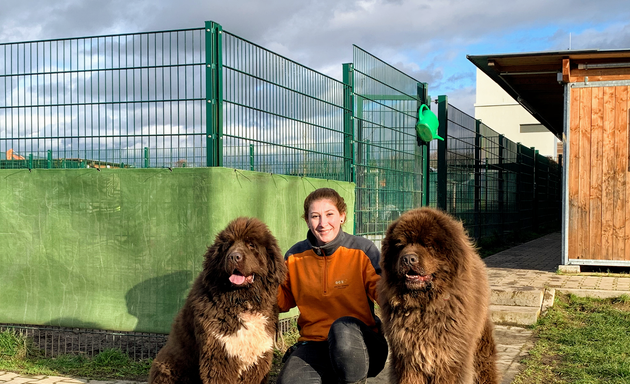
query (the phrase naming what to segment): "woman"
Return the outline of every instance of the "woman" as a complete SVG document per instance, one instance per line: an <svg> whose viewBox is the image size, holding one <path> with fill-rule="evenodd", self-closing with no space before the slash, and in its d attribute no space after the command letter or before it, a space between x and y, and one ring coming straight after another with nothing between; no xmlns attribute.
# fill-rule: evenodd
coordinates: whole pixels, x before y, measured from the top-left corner
<svg viewBox="0 0 630 384"><path fill-rule="evenodd" d="M376 298L376 284L380 277L380 252L370 240L345 233L341 227L345 220L347 207L343 199L334 189L320 188L308 195L304 203L304 217L309 229L306 240L296 243L285 255L288 271L287 281L279 288L278 303L282 313L297 305L300 312L298 323L300 334L299 342L293 347L277 380L277 384L344 383L366 383L368 377L374 377L383 369L387 356L387 344L383 335L379 330L380 321L374 314L374 302Z"/></svg>

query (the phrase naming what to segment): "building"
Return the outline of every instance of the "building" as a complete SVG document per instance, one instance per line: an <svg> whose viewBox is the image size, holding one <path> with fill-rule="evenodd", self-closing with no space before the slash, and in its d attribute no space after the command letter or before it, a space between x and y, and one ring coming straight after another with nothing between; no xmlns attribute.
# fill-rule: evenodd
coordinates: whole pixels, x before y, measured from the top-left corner
<svg viewBox="0 0 630 384"><path fill-rule="evenodd" d="M496 131L504 135L513 142L519 142L527 147L535 147L541 155L557 160L562 147L558 148L558 143L562 143L547 128L532 116L528 111L486 74L477 68L476 86L475 118L479 120Z"/></svg>
<svg viewBox="0 0 630 384"><path fill-rule="evenodd" d="M553 134L564 141L563 210L563 264L569 266L630 266L630 50L584 50L571 51L489 55L468 57L479 69L522 105Z"/></svg>

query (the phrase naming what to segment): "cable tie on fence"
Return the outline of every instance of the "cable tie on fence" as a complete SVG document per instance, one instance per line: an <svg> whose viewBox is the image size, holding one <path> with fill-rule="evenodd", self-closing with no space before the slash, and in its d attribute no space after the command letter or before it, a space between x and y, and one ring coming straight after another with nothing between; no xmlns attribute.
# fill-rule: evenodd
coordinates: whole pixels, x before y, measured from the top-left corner
<svg viewBox="0 0 630 384"><path fill-rule="evenodd" d="M169 171L173 172L171 171L173 171L171 167L168 167Z"/></svg>

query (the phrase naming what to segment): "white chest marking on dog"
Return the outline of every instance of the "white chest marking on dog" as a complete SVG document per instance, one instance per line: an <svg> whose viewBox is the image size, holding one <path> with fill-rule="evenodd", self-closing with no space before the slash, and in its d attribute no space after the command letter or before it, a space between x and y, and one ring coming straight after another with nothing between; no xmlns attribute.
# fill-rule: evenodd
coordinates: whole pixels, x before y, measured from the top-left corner
<svg viewBox="0 0 630 384"><path fill-rule="evenodd" d="M239 371L239 375L244 371L253 365L268 351L272 349L273 345L273 339L266 329L268 322L268 318L259 313L253 313L245 312L239 316L243 323L242 327L234 334L228 335L213 334L223 345L229 357L238 358L242 363Z"/></svg>

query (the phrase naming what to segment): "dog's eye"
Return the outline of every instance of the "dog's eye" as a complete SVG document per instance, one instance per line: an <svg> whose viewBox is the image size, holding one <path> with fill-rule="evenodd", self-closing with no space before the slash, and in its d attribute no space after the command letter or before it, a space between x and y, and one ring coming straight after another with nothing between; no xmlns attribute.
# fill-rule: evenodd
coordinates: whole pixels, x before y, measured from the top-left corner
<svg viewBox="0 0 630 384"><path fill-rule="evenodd" d="M255 247L253 243L252 242L248 242L247 245L249 249L253 250Z"/></svg>

